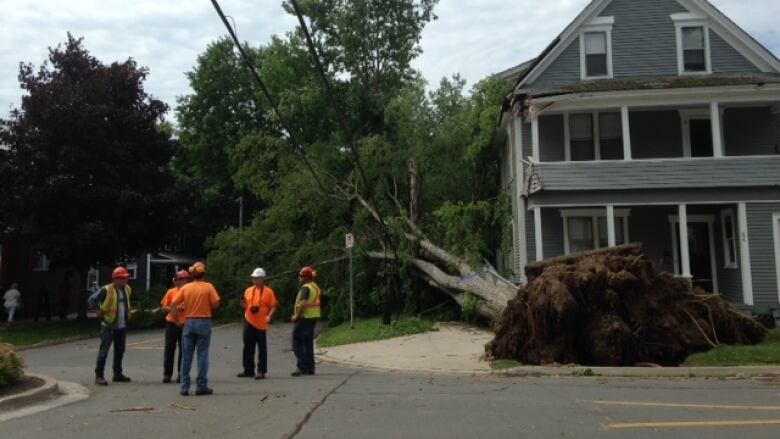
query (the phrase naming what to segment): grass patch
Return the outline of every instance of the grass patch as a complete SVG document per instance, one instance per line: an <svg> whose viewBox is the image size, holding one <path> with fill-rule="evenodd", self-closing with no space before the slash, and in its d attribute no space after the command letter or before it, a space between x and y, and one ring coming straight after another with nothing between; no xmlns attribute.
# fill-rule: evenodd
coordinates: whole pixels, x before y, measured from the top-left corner
<svg viewBox="0 0 780 439"><path fill-rule="evenodd" d="M68 321L44 322L28 326L20 326L14 327L0 331L0 342L9 343L18 347L33 345L45 341L57 341L75 337L98 335L100 330L99 323L95 320L89 320L83 321L73 320Z"/></svg>
<svg viewBox="0 0 780 439"><path fill-rule="evenodd" d="M318 346L324 347L386 339L425 332L432 331L434 322L416 317L410 316L402 316L399 320L393 321L391 325L383 325L380 317L355 321L354 328L350 328L349 323L344 323L340 325L330 328L319 336L317 340Z"/></svg>
<svg viewBox="0 0 780 439"><path fill-rule="evenodd" d="M706 352L694 354L688 357L682 365L692 367L715 366L732 366L757 365L780 364L780 328L769 331L766 337L760 344L751 346L735 345L723 345Z"/></svg>
<svg viewBox="0 0 780 439"><path fill-rule="evenodd" d="M498 359L491 362L491 367L495 370L503 370L521 366L523 364L515 360L507 359Z"/></svg>

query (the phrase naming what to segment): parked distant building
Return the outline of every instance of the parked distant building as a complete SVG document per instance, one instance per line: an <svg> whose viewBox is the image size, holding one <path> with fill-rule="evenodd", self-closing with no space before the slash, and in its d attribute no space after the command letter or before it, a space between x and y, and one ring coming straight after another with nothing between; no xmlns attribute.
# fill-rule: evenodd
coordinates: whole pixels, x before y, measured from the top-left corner
<svg viewBox="0 0 780 439"><path fill-rule="evenodd" d="M500 127L506 136L502 154L502 183L512 194L514 251L504 259L505 267L523 283L523 267L530 261L621 243L643 242L646 253L661 269L689 278L695 284L725 296L731 302L753 312L764 313L780 308L780 60L706 0L593 0L537 58L498 74L516 83L504 106Z"/></svg>

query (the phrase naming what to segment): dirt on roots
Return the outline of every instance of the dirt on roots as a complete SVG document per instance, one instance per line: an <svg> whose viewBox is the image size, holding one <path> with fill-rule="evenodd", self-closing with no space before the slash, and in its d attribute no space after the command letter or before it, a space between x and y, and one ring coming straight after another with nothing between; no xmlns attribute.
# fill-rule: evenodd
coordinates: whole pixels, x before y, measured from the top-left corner
<svg viewBox="0 0 780 439"><path fill-rule="evenodd" d="M528 264L526 271L528 281L493 324L495 338L485 348L491 357L514 359L524 364L572 363L586 365L621 366L649 363L664 365L679 365L689 354L708 350L720 344L757 344L766 335L766 329L752 319L737 312L720 296L692 286L687 280L657 272L652 262L643 255L641 244L631 244Z"/></svg>

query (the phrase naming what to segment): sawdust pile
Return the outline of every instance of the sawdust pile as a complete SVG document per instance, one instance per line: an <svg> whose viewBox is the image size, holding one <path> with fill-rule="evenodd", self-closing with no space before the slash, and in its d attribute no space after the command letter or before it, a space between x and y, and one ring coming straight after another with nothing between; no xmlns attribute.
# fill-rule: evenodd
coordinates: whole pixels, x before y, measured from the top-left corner
<svg viewBox="0 0 780 439"><path fill-rule="evenodd" d="M708 350L720 344L756 344L767 334L765 328L734 310L721 297L691 286L686 280L677 278L667 273L658 273L653 264L642 253L641 244L631 244L543 261L528 265L526 271L528 282L494 323L495 339L486 346L487 353L495 358L511 358L526 364L574 363L585 365L633 365L644 362L665 365L679 365L689 354Z"/></svg>

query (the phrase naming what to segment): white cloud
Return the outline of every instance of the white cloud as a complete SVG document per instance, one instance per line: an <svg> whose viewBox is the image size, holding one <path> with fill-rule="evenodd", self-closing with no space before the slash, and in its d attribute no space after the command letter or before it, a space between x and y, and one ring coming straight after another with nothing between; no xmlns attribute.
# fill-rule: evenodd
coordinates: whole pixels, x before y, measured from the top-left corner
<svg viewBox="0 0 780 439"><path fill-rule="evenodd" d="M130 2L123 0L21 0L5 4L0 17L0 116L4 116L10 107L18 105L21 92L17 80L19 61L32 62L37 66L47 57L49 47L64 42L68 31L85 39L85 47L105 63L132 57L151 72L146 85L147 90L174 107L176 96L189 93L189 85L184 74L194 66L197 57L211 41L225 34L225 29L208 1L200 0L137 0ZM534 57L588 4L588 0L442 0L435 11L439 18L425 29L421 42L424 53L413 64L434 85L444 76L461 73L470 83ZM257 45L269 42L272 35L284 33L294 27L297 21L282 10L280 0L220 0L224 12L234 17L240 38ZM780 0L713 0L715 5L775 53L780 53L780 34L776 26L776 17L780 16Z"/></svg>

